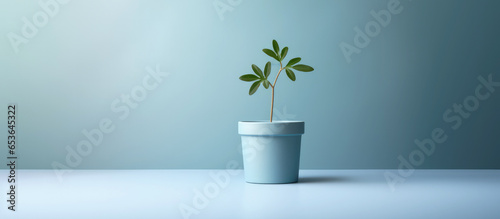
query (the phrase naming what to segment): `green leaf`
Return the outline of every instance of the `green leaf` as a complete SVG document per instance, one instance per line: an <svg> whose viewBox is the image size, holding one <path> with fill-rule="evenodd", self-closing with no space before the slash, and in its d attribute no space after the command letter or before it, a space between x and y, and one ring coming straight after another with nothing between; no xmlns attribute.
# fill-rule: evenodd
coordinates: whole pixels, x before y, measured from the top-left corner
<svg viewBox="0 0 500 219"><path fill-rule="evenodd" d="M288 51L288 47L284 47L282 51L281 52L281 57L280 55L281 62L286 56Z"/></svg>
<svg viewBox="0 0 500 219"><path fill-rule="evenodd" d="M296 77L293 71L289 69L286 69L286 73L289 78L293 81L297 80L296 79Z"/></svg>
<svg viewBox="0 0 500 219"><path fill-rule="evenodd" d="M258 78L264 78L264 76L260 68L254 64L252 64L252 68L253 70L257 75L258 76L260 77Z"/></svg>
<svg viewBox="0 0 500 219"><path fill-rule="evenodd" d="M258 82L254 82L251 86L249 91L249 95L253 95L258 89L262 81L256 81Z"/></svg>
<svg viewBox="0 0 500 219"><path fill-rule="evenodd" d="M314 70L311 66L299 64L300 65L297 65L293 66L293 69L304 72L309 72Z"/></svg>
<svg viewBox="0 0 500 219"><path fill-rule="evenodd" d="M280 52L279 47L279 46L276 40L272 40L274 41L272 42L274 51L276 54L279 54L279 50Z"/></svg>
<svg viewBox="0 0 500 219"><path fill-rule="evenodd" d="M266 80L270 74L271 68L271 62L267 62L264 69L264 73Z"/></svg>
<svg viewBox="0 0 500 219"><path fill-rule="evenodd" d="M291 66L296 64L301 61L301 58L300 57L296 57L296 58L291 59L286 66L287 67L291 67Z"/></svg>
<svg viewBox="0 0 500 219"><path fill-rule="evenodd" d="M263 49L263 52L269 56L277 60L278 61L280 61L278 57L275 52L269 49Z"/></svg>
<svg viewBox="0 0 500 219"><path fill-rule="evenodd" d="M268 89L270 85L270 83L267 79L263 81L263 86L266 88L264 89Z"/></svg>
<svg viewBox="0 0 500 219"><path fill-rule="evenodd" d="M246 74L241 76L240 77L239 79L243 81L249 82L261 79L259 77L253 74Z"/></svg>

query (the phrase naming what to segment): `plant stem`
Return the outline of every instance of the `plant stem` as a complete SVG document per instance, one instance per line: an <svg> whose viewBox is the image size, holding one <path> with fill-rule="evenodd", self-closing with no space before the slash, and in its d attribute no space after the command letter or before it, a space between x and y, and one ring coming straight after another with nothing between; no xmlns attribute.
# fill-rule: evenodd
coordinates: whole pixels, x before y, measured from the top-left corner
<svg viewBox="0 0 500 219"><path fill-rule="evenodd" d="M274 91L276 84L278 78L280 74L283 69L282 67L282 63L280 60L280 69L273 84L270 85L272 89L272 100L271 105L270 122L274 121L273 120L273 116L274 104Z"/></svg>

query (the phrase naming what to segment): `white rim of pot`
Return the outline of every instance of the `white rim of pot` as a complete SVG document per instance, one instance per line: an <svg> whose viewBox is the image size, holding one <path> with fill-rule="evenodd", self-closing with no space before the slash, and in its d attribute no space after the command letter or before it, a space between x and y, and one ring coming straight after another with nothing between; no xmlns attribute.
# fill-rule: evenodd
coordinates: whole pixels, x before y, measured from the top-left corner
<svg viewBox="0 0 500 219"><path fill-rule="evenodd" d="M304 134L305 125L305 121L275 121L271 122L267 121L238 121L238 132L240 135L251 136L289 136L300 135Z"/></svg>

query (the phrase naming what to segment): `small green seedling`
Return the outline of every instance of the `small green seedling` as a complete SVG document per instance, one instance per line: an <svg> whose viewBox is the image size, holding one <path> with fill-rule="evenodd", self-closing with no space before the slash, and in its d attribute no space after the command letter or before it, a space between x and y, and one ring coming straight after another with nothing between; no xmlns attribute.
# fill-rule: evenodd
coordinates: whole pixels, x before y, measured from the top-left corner
<svg viewBox="0 0 500 219"><path fill-rule="evenodd" d="M272 91L271 110L270 122L274 121L273 120L274 98L274 91L276 84L278 78L283 69L285 70L287 75L292 81L296 81L296 76L292 69L299 71L306 72L310 72L314 70L311 66L301 64L297 64L301 61L301 57L297 57L292 59L283 67L283 61L286 56L288 51L288 47L284 47L281 51L278 44L276 40L272 41L274 51L266 48L262 50L264 53L278 61L280 64L280 68L276 77L272 85L268 79L271 71L271 61L267 62L265 66L263 71L256 65L252 63L252 69L255 74L247 74L240 76L240 80L248 82L256 81L250 86L249 95L253 95L257 91L261 84L267 89L271 87Z"/></svg>

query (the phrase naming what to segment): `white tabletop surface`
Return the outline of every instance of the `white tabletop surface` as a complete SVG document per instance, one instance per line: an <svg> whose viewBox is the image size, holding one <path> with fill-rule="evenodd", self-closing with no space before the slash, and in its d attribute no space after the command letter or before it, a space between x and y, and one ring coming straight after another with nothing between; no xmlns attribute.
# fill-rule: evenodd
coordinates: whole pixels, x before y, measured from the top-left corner
<svg viewBox="0 0 500 219"><path fill-rule="evenodd" d="M251 184L245 183L242 171L228 173L227 170L77 170L66 174L59 180L52 170L17 170L16 212L7 211L7 195L3 192L8 190L7 170L0 170L0 174L4 179L0 179L1 203L0 218L7 219L69 218L73 219L114 218L212 218L292 219L297 218L468 218L500 218L500 170L417 170L411 175L398 182L394 187L389 186L384 175L388 170L301 170L299 183L274 185ZM184 217L180 209L185 209ZM390 172L397 173L397 169Z"/></svg>

